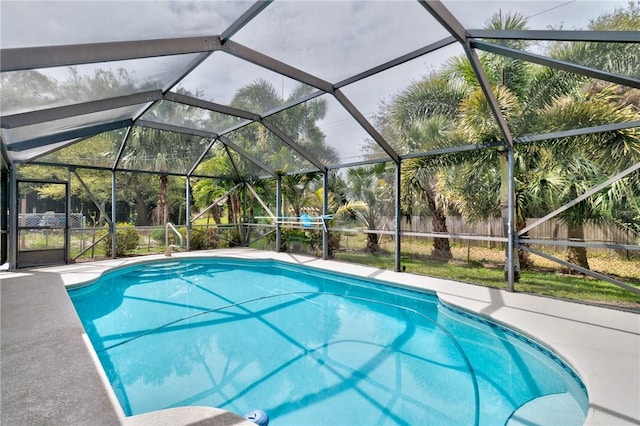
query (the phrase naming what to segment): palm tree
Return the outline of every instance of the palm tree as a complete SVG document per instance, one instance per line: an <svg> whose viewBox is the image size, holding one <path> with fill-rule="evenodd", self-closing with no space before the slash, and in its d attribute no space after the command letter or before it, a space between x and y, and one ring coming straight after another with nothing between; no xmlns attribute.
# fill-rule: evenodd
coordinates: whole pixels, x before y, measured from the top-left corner
<svg viewBox="0 0 640 426"><path fill-rule="evenodd" d="M447 201L439 189L439 183L446 168L445 164L447 157L428 156L406 160L401 164L401 210L404 215L410 218L416 211L430 214L434 232L447 233L446 213ZM438 139L446 140L445 133L452 130L453 122L442 116L435 116L413 127L406 135L411 140L418 140L422 142L423 149L427 147L431 148L442 147L442 143L437 143ZM446 260L451 259L452 255L448 237L433 238L433 249L431 255L434 258ZM421 202L425 202L428 209L419 209Z"/></svg>
<svg viewBox="0 0 640 426"><path fill-rule="evenodd" d="M148 128L136 127L131 133L127 142L126 152L121 159L121 167L137 170L149 170L159 172L160 187L158 200L159 224L165 224L168 220L167 187L167 172L172 170L185 171L191 166L207 145L208 141L201 138Z"/></svg>
<svg viewBox="0 0 640 426"><path fill-rule="evenodd" d="M308 201L311 185L317 175L287 175L287 171L309 167L308 162L277 138L271 131L261 124L254 123L227 135L229 139L249 153L260 159L283 176L283 189L297 216ZM319 99L314 99L267 118L296 142L313 152L322 161L333 162L338 158L334 149L325 144L324 135L316 124L326 114L326 101ZM196 173L200 174L205 172L214 176L226 176L229 180L221 184L208 179L202 179L195 183L194 192L197 196L198 205L204 206L208 205L208 197L221 192L218 186L224 187L224 193L240 180L253 176L258 167L217 143L211 152L212 157L198 166ZM239 89L230 103L234 107L258 113L262 113L275 108L309 93L310 87L299 85L286 100L270 82L261 79ZM239 195L234 193L228 197L228 209L231 223L241 220L239 208L240 204Z"/></svg>
<svg viewBox="0 0 640 426"><path fill-rule="evenodd" d="M319 173L314 172L305 174L287 175L282 175L282 193L289 205L288 209L285 207L284 211L292 210L292 215L299 218L302 213L302 208L310 203L308 201L315 199L315 192L311 190L312 186L319 178Z"/></svg>
<svg viewBox="0 0 640 426"><path fill-rule="evenodd" d="M414 83L395 97L390 108L391 122L397 131L403 144L402 150L408 152L423 152L449 146L453 140L447 137L454 130L458 106L465 95L464 90L459 86L436 76L432 76L424 80ZM438 184L443 168L444 159L440 157L424 157L417 159L404 160L401 167L401 205L402 213L409 218L416 213L430 215L434 232L447 233L445 206L445 199L438 193ZM431 256L440 259L451 259L452 255L448 238L434 238L434 246ZM420 202L425 202L428 209L420 209Z"/></svg>
<svg viewBox="0 0 640 426"><path fill-rule="evenodd" d="M631 115L622 113L621 105L614 102L594 102L593 96L585 98L585 86L592 95L603 91L605 87L591 83L587 78L549 69L523 65L518 62L485 53L481 58L499 104L512 132L516 135L543 133L608 123L634 120ZM599 148L606 145L600 141L613 139L611 152L632 145L627 131L611 134L589 135L576 139L538 144L534 147L520 145L516 153L516 230L523 228L527 215L535 216L545 209L552 209L567 201L567 187L578 193L585 183L593 182L594 170L589 165L597 161L595 154L604 152ZM475 141L499 140L500 134L483 95L477 90L461 103L460 124ZM620 64L610 58L607 47L600 44L581 44L553 46L550 52L557 57L595 66L606 65L606 70L624 73L628 64ZM450 63L446 76L476 85L468 60L459 58ZM489 27L521 29L526 28L526 20L495 16ZM623 22L628 26L630 21L622 18L624 11L596 20L603 29L616 29L612 23ZM563 216L570 226L572 236L579 236L581 232L578 207L575 207L570 221L568 211ZM565 177L557 173L561 167L575 171L573 186L557 185ZM581 266L588 267L585 254L576 253L585 250L571 248L570 258L579 260ZM506 159L500 160L502 175L502 187L506 187ZM593 219L594 209L583 209L583 223ZM636 99L626 90L621 90L628 102ZM461 202L462 197L458 196L458 206L471 206L473 202ZM519 251L519 257L524 267L527 260ZM627 14L638 15L637 5ZM496 176L493 172L482 172L483 176ZM503 190L502 204L506 204L506 194ZM546 197L540 197L543 187L546 191ZM589 52L590 59L584 58L585 52ZM637 26L640 20L631 19ZM592 112L585 112L588 104ZM574 155L577 150L583 157ZM623 158L629 158L629 150ZM467 194L473 198L477 198L475 194ZM448 195L454 198L450 190ZM571 159L572 165L566 164Z"/></svg>
<svg viewBox="0 0 640 426"><path fill-rule="evenodd" d="M339 209L334 217L340 218L350 215L365 226L371 232L367 233L367 249L372 253L379 253L379 235L374 232L382 227L381 221L389 214L389 207L392 203L393 186L385 180L388 174L385 162L370 166L354 168L347 171L347 188L346 193L347 203Z"/></svg>
<svg viewBox="0 0 640 426"><path fill-rule="evenodd" d="M551 207L552 209L573 199L605 180L609 176L618 172L640 161L640 134L633 130L622 130L562 139L547 148L553 152L555 167L568 175L566 184L561 188L555 188L560 193L556 198L557 205ZM640 119L640 112L632 105L622 106L620 101L622 96L615 87L611 86L598 92L558 98L554 104L545 110L539 124L554 131L574 128L584 123L595 125L634 121ZM589 222L600 223L607 222L617 224L615 213L628 200L634 200L639 193L640 177L636 174L618 182L600 193L591 197L561 214L560 218L569 225L569 239L583 240L583 225ZM568 252L569 260L584 268L589 268L585 247L569 247Z"/></svg>

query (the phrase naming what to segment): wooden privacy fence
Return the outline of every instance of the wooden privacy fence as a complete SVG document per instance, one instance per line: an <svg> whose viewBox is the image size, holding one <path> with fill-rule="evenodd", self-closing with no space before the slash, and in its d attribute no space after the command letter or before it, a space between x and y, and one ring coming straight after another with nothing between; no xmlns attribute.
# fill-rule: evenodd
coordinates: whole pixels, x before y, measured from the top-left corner
<svg viewBox="0 0 640 426"><path fill-rule="evenodd" d="M502 221L499 217L476 223L468 223L459 217L447 217L447 226L449 234L474 235L492 237L503 237ZM611 225L602 225L586 224L584 228L585 242L605 242L621 244L636 244L639 237L632 232L622 230ZM556 219L550 219L529 230L528 235L530 239L551 240L557 240L564 241L568 240L568 233L567 226ZM423 219L419 217L413 217L411 222L403 218L402 230L406 232L433 232L433 227L430 218ZM501 245L501 243L471 240L469 244L476 246L496 247ZM565 251L565 247L555 246L555 250L559 252ZM536 222L536 218L527 219L527 225ZM614 250L623 255L625 250Z"/></svg>

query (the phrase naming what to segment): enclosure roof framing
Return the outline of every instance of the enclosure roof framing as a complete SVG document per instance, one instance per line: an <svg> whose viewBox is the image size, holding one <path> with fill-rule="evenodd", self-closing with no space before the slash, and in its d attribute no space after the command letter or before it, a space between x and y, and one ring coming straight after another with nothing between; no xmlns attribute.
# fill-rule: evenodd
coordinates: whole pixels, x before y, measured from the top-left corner
<svg viewBox="0 0 640 426"><path fill-rule="evenodd" d="M474 40L470 42L471 47L481 50L506 56L515 59L519 59L530 62L568 72L618 84L638 89L640 86L640 80L608 72L601 71L588 67L569 63L569 62L557 60L539 55L523 52L518 50L481 41Z"/></svg>
<svg viewBox="0 0 640 426"><path fill-rule="evenodd" d="M111 98L45 109L11 115L7 115L2 117L1 127L7 129L15 128L30 125L72 117L129 106L154 102L163 98L163 93L159 90L152 91Z"/></svg>
<svg viewBox="0 0 640 426"><path fill-rule="evenodd" d="M63 153L80 142L93 143L93 136L114 133L114 170L137 170L120 161L135 135L131 130L140 127L208 139L195 147L189 168L167 171L171 174L189 176L202 173L195 168L209 159L217 140L237 156L270 176L392 161L398 165L402 159L533 142L575 135L637 127L635 123L616 123L530 135L516 135L505 117L480 57L485 52L639 90L638 73L627 75L542 55L536 50L515 47L514 41L529 42L601 43L626 46L640 43L637 31L584 30L597 15L578 16L585 7L563 3L551 8L513 4L514 11L533 20L565 11L564 18L523 29L478 29L490 19L489 3L471 2L466 10L453 1L421 0L406 2L299 3L282 1L174 3L130 4L141 13L122 16L119 4L106 1L69 4L51 1L50 16L32 26L36 5L2 2L2 36L0 40L0 74L2 78L0 116L2 168L25 163L66 165ZM403 150L378 121L374 110L392 99L403 89L433 72L457 55L466 57L486 98L494 120L504 140L439 149ZM259 132L272 136L266 145L246 140ZM274 158L289 150L286 171ZM557 29L568 19L580 19L569 30ZM233 163L236 173L252 173ZM315 113L315 123L301 123ZM30 22L29 31L18 23ZM93 31L102 21L106 27ZM267 92L250 92L261 87Z"/></svg>
<svg viewBox="0 0 640 426"><path fill-rule="evenodd" d="M211 52L221 49L221 43L219 35L212 36L135 41L84 44L2 49L0 55L0 71L4 72L47 68L117 61L194 53Z"/></svg>

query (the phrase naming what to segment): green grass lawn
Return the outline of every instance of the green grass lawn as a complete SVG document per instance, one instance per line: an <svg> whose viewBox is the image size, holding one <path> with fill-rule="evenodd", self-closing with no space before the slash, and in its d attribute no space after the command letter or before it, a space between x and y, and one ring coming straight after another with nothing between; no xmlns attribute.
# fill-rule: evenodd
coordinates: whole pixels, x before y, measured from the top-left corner
<svg viewBox="0 0 640 426"><path fill-rule="evenodd" d="M504 254L502 250L474 247L468 250L466 246L452 246L454 260L444 261L432 259L428 256L431 246L426 242L414 242L410 244L403 243L403 247L401 264L407 272L422 275L454 280L477 285L506 289L507 285L504 279ZM534 265L532 270L522 271L520 281L515 284L515 291L584 302L602 304L640 311L640 295L604 281L580 275L570 275L560 266L546 260L532 258ZM622 281L640 288L640 259L620 259L618 255L597 253L591 256L589 260L593 270L617 276ZM384 250L377 254L371 254L362 247L346 251L340 251L335 254L335 260L357 263L387 269L394 269L394 260L392 247L383 246Z"/></svg>

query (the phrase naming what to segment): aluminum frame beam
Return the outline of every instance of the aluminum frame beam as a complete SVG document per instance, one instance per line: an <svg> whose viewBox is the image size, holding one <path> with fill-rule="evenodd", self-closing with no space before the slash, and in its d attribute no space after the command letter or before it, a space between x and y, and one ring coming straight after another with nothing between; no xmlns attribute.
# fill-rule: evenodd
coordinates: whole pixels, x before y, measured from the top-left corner
<svg viewBox="0 0 640 426"><path fill-rule="evenodd" d="M419 0L419 2L457 41L461 43L470 62L491 110L502 134L506 144L513 147L513 137L507 124L494 93L491 88L490 84L478 57L472 46L469 44L467 31L464 27L439 0Z"/></svg>
<svg viewBox="0 0 640 426"><path fill-rule="evenodd" d="M40 137L7 145L8 151L19 151L43 147L51 144L95 135L104 132L131 126L133 122L132 118L123 120L117 121L79 128L68 131Z"/></svg>
<svg viewBox="0 0 640 426"><path fill-rule="evenodd" d="M420 158L424 157L458 153L490 148L495 147L499 147L504 146L502 142L497 141L492 143L472 144L444 148L422 152L419 152L402 155L401 158L404 159Z"/></svg>
<svg viewBox="0 0 640 426"><path fill-rule="evenodd" d="M507 290L513 293L515 280L517 255L515 250L518 246L518 238L519 234L515 231L515 173L514 167L515 167L514 149L512 145L507 151L508 159L508 199L507 206L508 210L507 231Z"/></svg>
<svg viewBox="0 0 640 426"><path fill-rule="evenodd" d="M212 138L206 147L190 169L189 170L186 175L186 179L189 180L189 178L200 164L206 155L210 150L218 139L216 138Z"/></svg>
<svg viewBox="0 0 640 426"><path fill-rule="evenodd" d="M387 142L384 138L364 116L340 89L336 89L334 95L334 96L338 101L360 125L365 130L396 164L400 164L400 156Z"/></svg>
<svg viewBox="0 0 640 426"><path fill-rule="evenodd" d="M228 157L232 167L236 175L236 179L237 181L241 181L243 180L235 161L234 160L230 152L229 153L229 148L227 145L223 145L223 147Z"/></svg>
<svg viewBox="0 0 640 426"><path fill-rule="evenodd" d="M329 232L327 228L327 219L329 204L329 175L328 171L324 171L322 178L322 219L323 223L322 230L322 256L323 260L329 260Z"/></svg>
<svg viewBox="0 0 640 426"><path fill-rule="evenodd" d="M555 257L546 253L525 246L521 246L522 249L526 251L562 265L582 273L610 283L640 295L640 288L632 286L602 274L590 270Z"/></svg>
<svg viewBox="0 0 640 426"><path fill-rule="evenodd" d="M102 207L93 194L88 186L81 177L77 171L75 167L73 169L69 168L69 171L73 173L76 177L89 196L91 200L110 226L112 225L112 220ZM69 180L70 183L70 179Z"/></svg>
<svg viewBox="0 0 640 426"><path fill-rule="evenodd" d="M316 90L302 97L297 99L293 99L283 104L272 109L262 113L261 116L262 118L266 118L279 113L308 101L324 95L327 93L321 90Z"/></svg>
<svg viewBox="0 0 640 426"><path fill-rule="evenodd" d="M634 121L630 122L626 122L609 124L591 127L561 131L544 134L518 137L514 139L514 143L530 143L544 140L564 138L590 134L601 133L609 131L614 131L627 129L631 128L640 127L640 121Z"/></svg>
<svg viewBox="0 0 640 426"><path fill-rule="evenodd" d="M111 173L112 177L111 194L111 216L112 220L109 224L109 228L111 235L111 247L112 257L114 260L117 256L117 192L117 188L116 171L112 169Z"/></svg>
<svg viewBox="0 0 640 426"><path fill-rule="evenodd" d="M639 162L619 173L598 185L571 201L553 211L517 232L519 236L523 235L531 229L553 217L567 210L587 198L637 170L640 169L640 162Z"/></svg>
<svg viewBox="0 0 640 426"><path fill-rule="evenodd" d="M329 169L313 155L297 143L290 137L286 134L272 122L267 119L262 119L261 124L277 136L278 138L292 149L298 153L304 158L318 168L319 171L325 172Z"/></svg>
<svg viewBox="0 0 640 426"><path fill-rule="evenodd" d="M150 128L201 137L214 140L219 140L225 145L231 148L243 157L265 171L270 175L275 176L275 172L268 166L254 156L232 142L223 135L218 135L217 133L162 123L160 123L144 120L139 120L136 123L137 126ZM210 143L207 148L202 154L193 168L191 168L187 175L191 176L195 168L202 160L214 143Z"/></svg>
<svg viewBox="0 0 640 426"><path fill-rule="evenodd" d="M306 72L284 63L264 54L232 41L227 41L222 45L221 50L229 54L280 74L329 93L333 93L334 89L332 84L318 77L312 75Z"/></svg>
<svg viewBox="0 0 640 426"><path fill-rule="evenodd" d="M7 148L4 142L0 140L0 167L3 171L4 170L8 169L12 163L7 151Z"/></svg>
<svg viewBox="0 0 640 426"><path fill-rule="evenodd" d="M395 180L394 184L395 188L394 207L394 216L395 227L394 240L395 244L394 249L394 269L397 273L401 271L401 232L402 224L401 201L402 196L401 185L402 174L401 169L401 161L395 165Z"/></svg>
<svg viewBox="0 0 640 426"><path fill-rule="evenodd" d="M30 163L42 157L46 156L50 154L58 151L86 139L85 137L76 139L65 141L61 143L55 143L53 147L49 146L47 150L36 155L29 156L27 159L14 159L13 163L19 164ZM64 168L68 164L62 164L58 163L57 165ZM14 151L14 153L23 152L21 151ZM24 151L24 152L28 152L29 150Z"/></svg>
<svg viewBox="0 0 640 426"><path fill-rule="evenodd" d="M207 110L254 121L258 121L261 119L260 115L241 109L212 102L173 92L168 92L162 99L174 102Z"/></svg>
<svg viewBox="0 0 640 426"><path fill-rule="evenodd" d="M114 97L105 99L62 106L58 107L4 116L0 117L0 126L5 129L9 129L62 119L99 112L135 105L141 105L162 99L162 93L159 89L130 95Z"/></svg>
<svg viewBox="0 0 640 426"><path fill-rule="evenodd" d="M624 244L601 242L588 242L570 241L558 240L536 239L523 238L519 240L521 244L529 244L546 245L566 247L602 248L603 249L635 251L640 251L640 245Z"/></svg>
<svg viewBox="0 0 640 426"><path fill-rule="evenodd" d="M9 225L9 204L10 206L9 197L9 172L8 168L1 167L0 172L0 265L5 264L8 260Z"/></svg>
<svg viewBox="0 0 640 426"><path fill-rule="evenodd" d="M370 159L359 161L346 163L334 164L327 167L330 169L337 170L343 168L348 168L364 166L375 164L390 162L393 160L389 158L379 158L377 159Z"/></svg>
<svg viewBox="0 0 640 426"><path fill-rule="evenodd" d="M464 27L439 0L418 0L419 5L420 4L460 43L465 44L467 37L467 32Z"/></svg>
<svg viewBox="0 0 640 426"><path fill-rule="evenodd" d="M255 122L251 120L246 120L246 121L238 123L224 130L219 133L221 135L226 135L233 132L243 128Z"/></svg>
<svg viewBox="0 0 640 426"><path fill-rule="evenodd" d="M359 81L407 62L456 43L456 39L452 36L450 36L418 49L382 64L348 78L339 82L334 85L336 89L340 88Z"/></svg>
<svg viewBox="0 0 640 426"><path fill-rule="evenodd" d="M18 71L43 68L69 66L85 64L176 55L216 51L221 49L221 41L218 35L178 38L170 38L150 40L64 45L38 47L0 49L0 72Z"/></svg>
<svg viewBox="0 0 640 426"><path fill-rule="evenodd" d="M139 120L135 122L135 126L149 128L194 136L201 137L209 139L215 139L219 136L217 133L204 130L196 129L164 123L157 122L153 121L143 120Z"/></svg>
<svg viewBox="0 0 640 426"><path fill-rule="evenodd" d="M270 217L273 220L277 220L275 215L271 211L267 205L262 199L252 186L248 182L244 182L244 187L248 189L256 199Z"/></svg>
<svg viewBox="0 0 640 426"><path fill-rule="evenodd" d="M231 141L224 135L221 135L217 138L225 145L232 149L240 155L272 176L276 177L276 172L270 167L253 155L247 152L242 148Z"/></svg>
<svg viewBox="0 0 640 426"><path fill-rule="evenodd" d="M105 171L113 172L112 171L128 173L136 173L158 175L163 175L181 177L185 177L185 173L171 172L162 172L151 170L134 169L124 168L115 168L108 166L95 166L80 164L64 164L41 161L22 161L17 164L23 164L38 165L62 168L70 167L74 167L78 169L83 169ZM214 178L227 179L229 177L219 176L214 176ZM204 176L198 175L197 177L211 178L211 176Z"/></svg>
<svg viewBox="0 0 640 426"><path fill-rule="evenodd" d="M498 101L491 87L490 83L477 54L473 48L469 45L465 43L464 48L468 58L477 77L481 88L488 102L490 108L501 132L505 142L508 146L513 147L513 137L499 105Z"/></svg>
<svg viewBox="0 0 640 426"><path fill-rule="evenodd" d="M117 154L112 167L112 170L115 170L120 162L121 159L127 144L130 133L131 133L132 128L131 126L127 128L127 129L121 143Z"/></svg>
<svg viewBox="0 0 640 426"><path fill-rule="evenodd" d="M250 7L220 35L220 39L222 43L226 42L246 25L261 12L268 6L270 5L273 0L258 0Z"/></svg>
<svg viewBox="0 0 640 426"><path fill-rule="evenodd" d="M277 218L282 217L282 177L279 173L276 178L276 214ZM276 222L276 246L275 248L276 252L281 252L281 224L278 219Z"/></svg>
<svg viewBox="0 0 640 426"><path fill-rule="evenodd" d="M509 40L558 41L591 42L630 43L638 43L639 36L637 31L594 31L572 30L497 30L475 29L468 29L467 32L469 38L494 39Z"/></svg>
<svg viewBox="0 0 640 426"><path fill-rule="evenodd" d="M609 82L638 89L640 89L640 80L633 78L599 70L592 68L563 61L558 60L543 56L529 53L514 49L485 42L472 40L470 44L473 48L500 55L509 57L513 59L518 59L552 68Z"/></svg>
<svg viewBox="0 0 640 426"><path fill-rule="evenodd" d="M232 188L226 192L221 196L214 200L208 207L203 210L196 216L192 219L190 219L190 221L194 221L200 218L212 208L235 190L242 185L242 183L238 183Z"/></svg>

